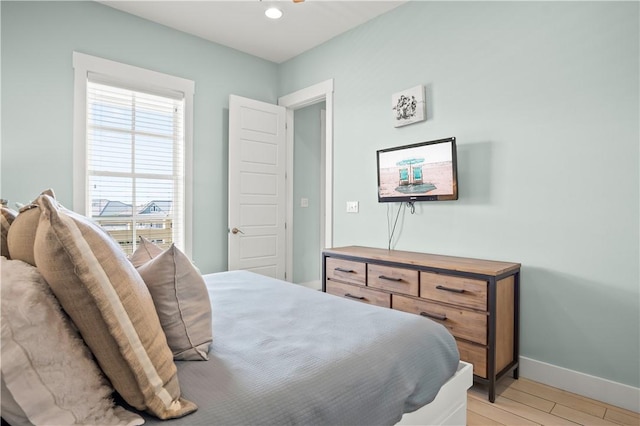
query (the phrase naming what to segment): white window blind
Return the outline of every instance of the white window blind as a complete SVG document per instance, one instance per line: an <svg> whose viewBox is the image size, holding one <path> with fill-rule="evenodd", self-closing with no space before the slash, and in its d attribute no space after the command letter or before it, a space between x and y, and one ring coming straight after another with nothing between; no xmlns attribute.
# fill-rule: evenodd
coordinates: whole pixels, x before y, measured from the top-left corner
<svg viewBox="0 0 640 426"><path fill-rule="evenodd" d="M172 243L184 250L185 186L184 153L185 149L184 96L176 92L152 93L135 90L120 84L106 83L101 76L88 73L86 122L87 142L87 170L86 199L90 206L90 217L111 234L126 252L132 253L141 235L163 247L167 247Z"/></svg>

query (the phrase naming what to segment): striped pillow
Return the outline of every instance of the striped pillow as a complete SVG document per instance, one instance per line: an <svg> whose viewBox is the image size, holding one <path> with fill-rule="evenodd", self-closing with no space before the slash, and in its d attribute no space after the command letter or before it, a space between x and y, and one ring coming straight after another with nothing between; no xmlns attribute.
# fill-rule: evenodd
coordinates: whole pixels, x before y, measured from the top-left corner
<svg viewBox="0 0 640 426"><path fill-rule="evenodd" d="M10 227L17 216L17 212L5 207L1 207L0 223L1 227L1 233L0 254L10 260L10 258L7 241L8 233Z"/></svg>
<svg viewBox="0 0 640 426"><path fill-rule="evenodd" d="M80 215L60 207L53 198L43 195L38 198L37 203L42 212L34 244L34 253L37 266L61 304L73 321L96 358L103 371L126 402L137 409L145 410L162 419L181 417L196 410L195 404L181 398L176 368L147 287L138 273L115 242L99 227Z"/></svg>

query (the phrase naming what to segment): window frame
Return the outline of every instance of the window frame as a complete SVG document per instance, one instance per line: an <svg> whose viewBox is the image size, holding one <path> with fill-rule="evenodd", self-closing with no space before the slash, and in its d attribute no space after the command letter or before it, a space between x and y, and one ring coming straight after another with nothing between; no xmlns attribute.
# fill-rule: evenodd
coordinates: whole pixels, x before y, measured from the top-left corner
<svg viewBox="0 0 640 426"><path fill-rule="evenodd" d="M103 76L114 84L127 87L133 90L150 92L161 95L171 93L182 93L184 97L184 217L183 225L184 239L184 253L192 258L193 214L193 102L196 83L190 80L77 52L73 52L74 86L73 160L73 211L89 217L91 203L86 196L88 177L87 136L87 85L89 73Z"/></svg>

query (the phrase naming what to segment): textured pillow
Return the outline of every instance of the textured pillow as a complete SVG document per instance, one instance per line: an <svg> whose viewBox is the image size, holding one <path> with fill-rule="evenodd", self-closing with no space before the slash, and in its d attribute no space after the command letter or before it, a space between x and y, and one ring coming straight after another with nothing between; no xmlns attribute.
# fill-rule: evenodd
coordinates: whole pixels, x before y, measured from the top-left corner
<svg viewBox="0 0 640 426"><path fill-rule="evenodd" d="M34 241L40 217L40 210L35 200L33 202L21 208L10 229L7 238L8 248L11 255L11 259L20 260L35 266L34 249ZM48 195L55 199L55 195L52 189L47 189L40 194L43 195Z"/></svg>
<svg viewBox="0 0 640 426"><path fill-rule="evenodd" d="M32 424L18 403L16 402L11 393L6 386L4 379L0 374L0 384L1 406L0 412L2 415L2 419L12 426L32 426Z"/></svg>
<svg viewBox="0 0 640 426"><path fill-rule="evenodd" d="M2 416L12 424L44 424L67 425L75 424L114 425L140 425L145 422L140 416L115 406L111 397L112 391L93 360L90 352L71 325L49 287L35 267L18 260L8 260L3 257L1 261L1 279L2 361Z"/></svg>
<svg viewBox="0 0 640 426"><path fill-rule="evenodd" d="M1 207L0 223L1 227L1 233L0 254L6 258L10 258L7 241L8 233L10 227L17 216L17 212L5 207Z"/></svg>
<svg viewBox="0 0 640 426"><path fill-rule="evenodd" d="M58 206L54 198L44 195L37 199L42 213L36 236L34 250L36 264L64 309L72 319L106 375L125 401L137 409L145 410L162 419L180 417L194 411L197 407L192 403L181 398L176 368L148 290L140 276L114 241L100 228L82 216Z"/></svg>
<svg viewBox="0 0 640 426"><path fill-rule="evenodd" d="M136 268L163 253L164 249L160 248L155 244L142 236L138 239L140 240L134 252L129 259Z"/></svg>
<svg viewBox="0 0 640 426"><path fill-rule="evenodd" d="M173 243L167 250L137 268L149 290L169 346L176 360L208 360L209 345L212 341L212 321L210 300L204 280L200 272L191 262ZM145 246L153 245L153 243L146 241Z"/></svg>

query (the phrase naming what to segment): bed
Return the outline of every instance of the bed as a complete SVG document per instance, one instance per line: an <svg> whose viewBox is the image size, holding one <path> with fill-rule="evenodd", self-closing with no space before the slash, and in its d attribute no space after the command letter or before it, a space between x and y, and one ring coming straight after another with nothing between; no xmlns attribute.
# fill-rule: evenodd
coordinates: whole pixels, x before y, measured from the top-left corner
<svg viewBox="0 0 640 426"><path fill-rule="evenodd" d="M139 264L123 255L117 244L86 219L61 207L53 198L43 194L33 208L17 215L8 231L22 246L8 244L8 254L22 256L16 247L31 248L31 260L2 259L2 417L12 425L34 424L203 425L322 425L466 424L466 392L472 383L472 366L461 361L452 335L440 324L419 316L363 304L246 271L233 271L202 275L175 246L163 251L149 243ZM34 235L33 229L21 230L29 217L38 226L33 246L26 245L24 235ZM166 318L186 330L178 344ZM155 287L159 279L163 293ZM197 324L208 324L208 331Z"/></svg>
<svg viewBox="0 0 640 426"><path fill-rule="evenodd" d="M421 419L415 411L434 399L442 386L452 377L452 395L442 395L450 401L456 395L466 403L466 390L471 384L470 369L459 362L455 343L445 328L434 322L417 316L366 305L244 271L233 271L204 276L212 303L214 339L208 362L178 362L178 369L184 396L199 406L198 411L181 419L172 420L171 425L240 424L369 425L398 423L406 412L411 412L402 424L465 424L466 411L451 423L446 423L445 409ZM143 413L147 425L160 424L156 419Z"/></svg>

